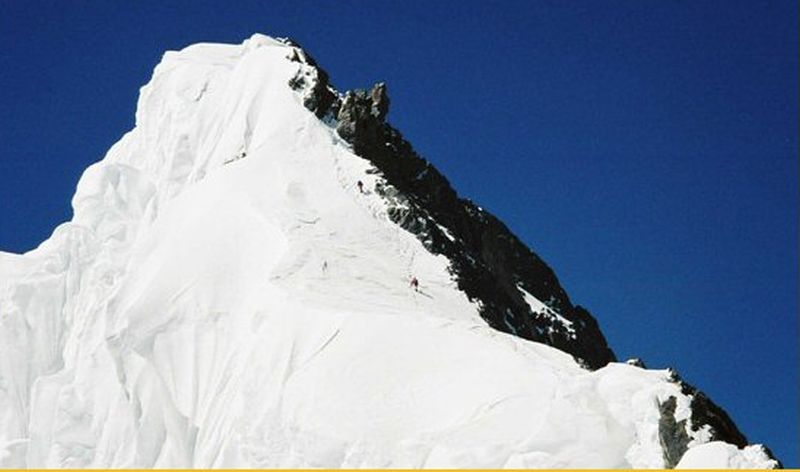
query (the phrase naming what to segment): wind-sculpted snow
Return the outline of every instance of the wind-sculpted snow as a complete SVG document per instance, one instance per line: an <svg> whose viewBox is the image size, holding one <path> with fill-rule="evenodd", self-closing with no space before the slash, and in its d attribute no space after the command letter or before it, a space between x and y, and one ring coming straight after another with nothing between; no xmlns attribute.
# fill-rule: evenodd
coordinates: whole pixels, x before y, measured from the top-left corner
<svg viewBox="0 0 800 472"><path fill-rule="evenodd" d="M74 216L38 248L24 255L0 253L0 467L663 467L663 451L659 439L659 404L676 398L675 419L692 439L684 462L716 466L774 466L761 448L709 445L708 431L690 429L690 401L669 373L613 363L594 372L583 369L565 352L491 329L452 278L447 258L430 254L416 237L391 221L381 195L357 190L358 179L372 189L379 178L330 127L303 106L304 95L286 84L308 65L290 59L296 47L258 34L240 45L197 45L166 55L140 96L135 127L82 176L73 200ZM419 292L408 287L411 274L421 281Z"/></svg>

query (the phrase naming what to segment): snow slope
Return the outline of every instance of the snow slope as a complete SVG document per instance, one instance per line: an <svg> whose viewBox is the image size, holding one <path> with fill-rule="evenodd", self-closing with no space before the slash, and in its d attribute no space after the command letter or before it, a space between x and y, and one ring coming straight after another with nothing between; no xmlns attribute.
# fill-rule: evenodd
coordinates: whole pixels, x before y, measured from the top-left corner
<svg viewBox="0 0 800 472"><path fill-rule="evenodd" d="M372 189L376 177L330 127L309 112L286 83L307 65L288 60L294 46L257 34L240 45L200 44L166 54L140 95L135 127L83 174L73 200L74 216L38 248L24 255L0 253L0 467L663 467L658 403L677 397L676 421L689 418L689 399L664 371L650 371L618 363L590 373L561 351L491 330L449 275L447 258L430 255L416 238L390 222L380 196L356 189L358 179ZM686 428L694 439L681 465L763 467L774 465L757 445L741 451ZM422 282L419 293L408 288L412 274ZM531 295L528 303L545 306Z"/></svg>

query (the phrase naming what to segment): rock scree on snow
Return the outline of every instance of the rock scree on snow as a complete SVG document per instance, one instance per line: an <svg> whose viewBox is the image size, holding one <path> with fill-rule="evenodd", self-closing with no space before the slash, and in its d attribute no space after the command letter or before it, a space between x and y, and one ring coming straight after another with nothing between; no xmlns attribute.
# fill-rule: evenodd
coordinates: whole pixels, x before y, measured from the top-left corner
<svg viewBox="0 0 800 472"><path fill-rule="evenodd" d="M670 370L648 370L642 362L618 363L593 316L571 300L551 269L491 213L457 195L446 179L388 123L390 100L387 84L341 94L331 84L327 73L295 42L257 34L238 45L202 43L166 53L139 97L135 126L82 175L72 201L73 216L36 249L21 255L0 252L0 467L239 468L313 467L542 468L780 467L766 447L750 444L724 411Z"/></svg>

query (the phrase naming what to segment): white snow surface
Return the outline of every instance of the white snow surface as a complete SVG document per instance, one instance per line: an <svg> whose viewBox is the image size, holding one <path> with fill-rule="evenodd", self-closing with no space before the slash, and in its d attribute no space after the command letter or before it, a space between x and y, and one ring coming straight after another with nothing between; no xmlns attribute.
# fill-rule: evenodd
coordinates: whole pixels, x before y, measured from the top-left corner
<svg viewBox="0 0 800 472"><path fill-rule="evenodd" d="M740 450L734 445L718 441L713 441L689 449L684 455L676 466L676 469L741 469L764 468L763 450L760 446L752 445Z"/></svg>
<svg viewBox="0 0 800 472"><path fill-rule="evenodd" d="M286 84L305 65L287 60L293 46L256 34L241 45L200 44L166 54L139 98L135 127L83 174L73 200L74 216L36 249L23 255L0 253L0 467L29 467L663 467L658 431L658 402L677 396L677 420L689 418L689 400L664 372L614 363L593 373L583 369L566 353L490 329L448 273L448 260L428 253L416 238L389 221L383 201L373 192L359 193L357 179L372 189L378 176L364 173L370 166L301 104L301 96ZM697 438L681 465L771 466L760 446L743 450ZM408 288L412 274L420 280L420 293Z"/></svg>

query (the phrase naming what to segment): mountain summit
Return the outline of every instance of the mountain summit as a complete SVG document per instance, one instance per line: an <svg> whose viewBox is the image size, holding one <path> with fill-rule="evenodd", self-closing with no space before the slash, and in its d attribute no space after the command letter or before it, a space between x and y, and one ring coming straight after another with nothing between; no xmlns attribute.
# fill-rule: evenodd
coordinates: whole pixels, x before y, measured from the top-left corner
<svg viewBox="0 0 800 472"><path fill-rule="evenodd" d="M200 44L166 54L141 92L134 128L83 174L72 202L75 216L36 249L23 255L0 253L0 467L398 467L604 467L779 467L764 446L750 445L724 411L670 370L648 370L640 363L618 363L591 313L572 302L553 271L490 213L457 195L446 179L387 122L390 100L386 84L340 94L317 63L294 42L255 35L240 45Z"/></svg>

